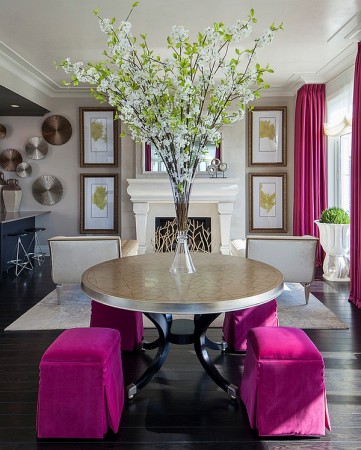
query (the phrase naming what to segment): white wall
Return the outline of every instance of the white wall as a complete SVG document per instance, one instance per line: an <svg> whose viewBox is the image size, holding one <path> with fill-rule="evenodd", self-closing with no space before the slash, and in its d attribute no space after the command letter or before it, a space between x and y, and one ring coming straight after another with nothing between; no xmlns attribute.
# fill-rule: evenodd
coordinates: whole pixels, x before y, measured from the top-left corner
<svg viewBox="0 0 361 450"><path fill-rule="evenodd" d="M51 214L38 218L37 225L46 227L46 232L40 234L41 243L46 244L47 238L56 235L79 235L80 173L120 173L120 228L119 233L123 239L135 238L135 224L132 206L127 191L127 179L136 177L136 162L139 158L135 151L140 151L140 146L136 144L128 137L119 140L120 164L118 169L91 169L79 167L79 122L78 107L103 106L91 98L53 98L50 115L55 114L65 116L72 124L72 136L68 142L60 146L49 145L48 155L40 160L32 160L25 154L25 144L28 137L41 136L41 126L46 117L0 117L0 122L6 126L7 134L0 142L0 151L9 148L14 148L22 154L23 160L32 166L32 175L28 178L20 178L13 172L7 172L0 168L4 173L6 178L17 178L23 191L21 210L51 210ZM243 238L248 232L247 201L247 174L251 172L264 172L275 173L288 172L287 200L288 220L288 234L292 234L293 172L293 139L294 97L268 97L258 101L256 106L287 106L288 110L288 143L287 168L265 168L256 169L247 167L247 124L246 120L223 129L222 161L227 163L229 168L226 174L229 177L240 178L240 195L235 207L231 233L231 238ZM32 197L32 184L39 175L53 175L61 181L64 191L63 200L52 206L43 206Z"/></svg>

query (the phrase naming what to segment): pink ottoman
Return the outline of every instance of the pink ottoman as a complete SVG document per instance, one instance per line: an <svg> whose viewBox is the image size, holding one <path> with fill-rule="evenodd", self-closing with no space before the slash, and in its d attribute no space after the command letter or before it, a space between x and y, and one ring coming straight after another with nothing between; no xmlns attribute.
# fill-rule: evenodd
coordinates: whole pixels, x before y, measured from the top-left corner
<svg viewBox="0 0 361 450"><path fill-rule="evenodd" d="M257 428L259 436L281 436L285 435L304 436L319 436L325 434L325 426L331 430L327 407L326 394L324 380L324 364L322 356L316 347L304 332L300 329L284 327L259 327L251 330L248 335L248 347L245 359L244 370L240 389L241 397L246 407L251 428Z"/></svg>
<svg viewBox="0 0 361 450"><path fill-rule="evenodd" d="M120 335L117 330L102 328L77 328L64 331L49 347L45 352L40 363L40 376L37 411L37 418L36 429L39 438L103 438L109 427L116 433L118 429L124 402L124 388L120 346Z"/></svg>
<svg viewBox="0 0 361 450"><path fill-rule="evenodd" d="M91 305L91 312L90 327L103 327L117 329L121 335L121 350L126 351L132 351L140 348L143 335L143 320L141 312L136 312L113 307L92 300Z"/></svg>
<svg viewBox="0 0 361 450"><path fill-rule="evenodd" d="M223 324L223 336L228 345L229 349L240 351L246 351L247 347L247 333L252 328L262 326L278 326L277 303L275 299L273 300L261 305L244 309L225 313L225 318Z"/></svg>

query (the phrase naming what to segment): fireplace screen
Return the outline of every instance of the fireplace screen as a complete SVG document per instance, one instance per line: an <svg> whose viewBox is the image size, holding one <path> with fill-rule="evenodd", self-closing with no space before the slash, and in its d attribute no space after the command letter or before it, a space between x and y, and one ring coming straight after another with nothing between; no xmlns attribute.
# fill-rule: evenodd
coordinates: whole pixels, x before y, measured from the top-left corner
<svg viewBox="0 0 361 450"><path fill-rule="evenodd" d="M196 218L188 218L188 243L190 251L205 252L211 252L211 217ZM155 229L154 246L155 252L167 252L174 251L176 246L177 227L176 218L167 218L157 217L155 220Z"/></svg>

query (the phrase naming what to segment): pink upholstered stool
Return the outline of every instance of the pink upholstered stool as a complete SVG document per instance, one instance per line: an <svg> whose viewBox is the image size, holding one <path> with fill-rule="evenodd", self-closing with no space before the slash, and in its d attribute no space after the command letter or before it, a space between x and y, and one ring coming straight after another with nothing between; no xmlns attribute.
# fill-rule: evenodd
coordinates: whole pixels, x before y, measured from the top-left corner
<svg viewBox="0 0 361 450"><path fill-rule="evenodd" d="M102 328L77 328L64 331L49 347L45 352L40 363L40 376L37 413L37 434L39 438L103 438L109 427L116 433L118 429L124 402L124 386L120 347L120 334L117 330Z"/></svg>
<svg viewBox="0 0 361 450"><path fill-rule="evenodd" d="M121 350L126 351L132 351L140 348L143 335L143 322L142 313L131 311L109 306L92 300L91 305L91 312L90 327L103 327L117 329L121 335Z"/></svg>
<svg viewBox="0 0 361 450"><path fill-rule="evenodd" d="M304 332L300 329L284 327L259 327L251 330L248 335L248 344L240 390L242 399L246 407L251 428L257 428L259 436L281 436L285 435L304 436L319 436L325 434L325 426L331 430L328 413L324 380L324 364L322 356L316 347Z"/></svg>
<svg viewBox="0 0 361 450"><path fill-rule="evenodd" d="M247 333L252 328L260 326L278 326L277 303L275 299L264 304L240 310L225 313L225 316L223 324L223 336L229 347L227 348L238 351L246 351L247 347Z"/></svg>

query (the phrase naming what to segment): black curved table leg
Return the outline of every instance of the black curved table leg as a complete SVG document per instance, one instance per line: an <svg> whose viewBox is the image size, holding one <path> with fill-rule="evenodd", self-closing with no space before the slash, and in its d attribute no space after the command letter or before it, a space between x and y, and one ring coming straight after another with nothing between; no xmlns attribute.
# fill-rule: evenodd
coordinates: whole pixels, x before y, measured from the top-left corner
<svg viewBox="0 0 361 450"><path fill-rule="evenodd" d="M145 350L154 349L160 346L160 339L158 336L158 338L151 342L148 342L143 340L141 344L141 350ZM171 324L172 320L172 315L170 314L165 314L165 315L167 322ZM146 313L143 314L147 315Z"/></svg>
<svg viewBox="0 0 361 450"><path fill-rule="evenodd" d="M138 380L128 385L126 389L128 398L131 399L136 394L139 389L141 389L149 383L154 376L160 369L164 363L169 351L169 343L168 338L171 321L167 315L156 313L144 313L154 324L158 331L160 337L150 344L153 345L156 341L158 345L158 350L151 364ZM149 348L155 348L154 346Z"/></svg>
<svg viewBox="0 0 361 450"><path fill-rule="evenodd" d="M227 351L228 345L226 341L218 342L211 341L206 335L205 340L205 344L207 348L215 350L219 350L223 352ZM194 324L198 320L201 315L199 314L198 314L194 316Z"/></svg>
<svg viewBox="0 0 361 450"><path fill-rule="evenodd" d="M206 333L209 326L221 313L213 313L211 314L203 314L198 316L195 322L195 328L194 332L195 338L194 346L196 354L204 369L216 384L229 394L232 399L237 399L238 387L228 382L218 371L208 355L207 348L207 342Z"/></svg>

